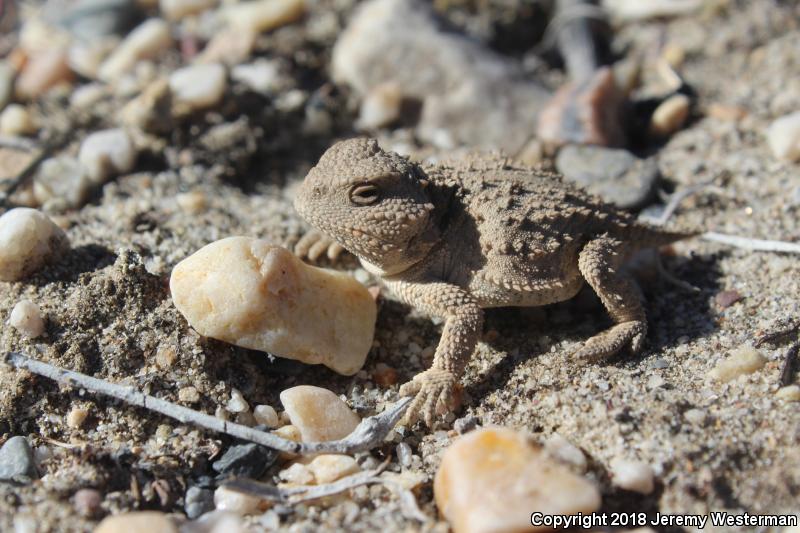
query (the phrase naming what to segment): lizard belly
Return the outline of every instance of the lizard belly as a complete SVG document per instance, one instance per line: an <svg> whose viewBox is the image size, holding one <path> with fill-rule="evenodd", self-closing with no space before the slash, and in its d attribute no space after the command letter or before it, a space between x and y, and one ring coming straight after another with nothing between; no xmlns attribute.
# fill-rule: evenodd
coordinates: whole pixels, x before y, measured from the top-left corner
<svg viewBox="0 0 800 533"><path fill-rule="evenodd" d="M575 264L575 268L567 268L557 275L535 276L510 275L498 277L492 269L486 269L478 272L469 283L469 290L482 307L525 306L541 306L570 299L578 293L584 282Z"/></svg>

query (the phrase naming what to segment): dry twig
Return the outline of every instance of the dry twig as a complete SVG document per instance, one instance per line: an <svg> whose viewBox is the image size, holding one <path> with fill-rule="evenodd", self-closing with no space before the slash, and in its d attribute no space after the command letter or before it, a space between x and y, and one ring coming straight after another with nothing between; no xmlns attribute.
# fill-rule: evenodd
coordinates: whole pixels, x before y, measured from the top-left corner
<svg viewBox="0 0 800 533"><path fill-rule="evenodd" d="M303 455L326 453L351 454L369 450L380 444L388 433L400 421L412 398L404 398L384 410L381 414L364 419L351 434L341 440L325 442L309 442L301 443L281 438L273 434L223 420L143 393L130 386L120 385L48 364L15 352L10 352L5 355L5 362L15 368L22 369L50 378L63 385L80 387L87 390L119 399L129 404L147 409L178 420L259 444L281 451Z"/></svg>

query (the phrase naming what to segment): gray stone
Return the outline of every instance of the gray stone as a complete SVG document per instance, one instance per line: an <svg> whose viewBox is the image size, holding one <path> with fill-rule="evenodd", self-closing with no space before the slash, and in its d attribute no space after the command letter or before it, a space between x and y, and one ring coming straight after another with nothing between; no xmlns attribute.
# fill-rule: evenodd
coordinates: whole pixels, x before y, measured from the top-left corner
<svg viewBox="0 0 800 533"><path fill-rule="evenodd" d="M430 3L419 0L372 0L363 4L335 45L332 60L332 72L335 80L351 85L363 98L378 87L390 85L395 87L406 100L423 102L416 133L423 139L441 148L451 148L462 145L486 149L501 148L510 154L516 154L535 135L538 113L550 97L550 92L526 78L519 64L496 53L474 40L445 28L433 11Z"/></svg>
<svg viewBox="0 0 800 533"><path fill-rule="evenodd" d="M654 158L642 159L636 157L626 150L594 146L569 145L560 150L556 159L556 168L566 179L584 188L592 194L598 195L604 200L625 209L639 208L646 204L652 197L659 174L657 163Z"/></svg>
<svg viewBox="0 0 800 533"><path fill-rule="evenodd" d="M195 519L205 513L214 510L215 506L214 501L214 494L213 490L196 486L192 486L186 491L184 509L186 514L189 519Z"/></svg>
<svg viewBox="0 0 800 533"><path fill-rule="evenodd" d="M244 477L257 478L261 476L266 470L270 466L274 463L278 455L277 451L257 444L249 443L251 444L233 445L223 455L223 456L212 464L212 468L221 475L240 476Z"/></svg>
<svg viewBox="0 0 800 533"><path fill-rule="evenodd" d="M13 481L21 483L26 483L38 477L33 455L33 451L25 437L20 436L16 436L9 439L0 449L0 480L5 481Z"/></svg>
<svg viewBox="0 0 800 533"><path fill-rule="evenodd" d="M50 0L45 7L45 18L65 27L76 36L88 42L105 36L116 35L124 35L140 20L142 14L135 0Z"/></svg>

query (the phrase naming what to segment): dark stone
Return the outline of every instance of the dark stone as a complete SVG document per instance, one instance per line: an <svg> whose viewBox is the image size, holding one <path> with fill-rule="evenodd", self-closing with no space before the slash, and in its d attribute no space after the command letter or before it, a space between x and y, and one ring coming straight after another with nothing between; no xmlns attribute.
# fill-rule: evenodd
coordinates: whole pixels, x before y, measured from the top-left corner
<svg viewBox="0 0 800 533"><path fill-rule="evenodd" d="M20 483L28 483L33 479L38 478L32 450L27 440L21 436L16 436L9 439L0 449L0 481L12 481Z"/></svg>
<svg viewBox="0 0 800 533"><path fill-rule="evenodd" d="M597 195L604 200L624 209L632 209L644 206L652 197L659 174L657 163L654 158L642 159L636 157L626 150L594 146L569 145L560 150L556 159L556 168L568 180L586 189L589 193Z"/></svg>
<svg viewBox="0 0 800 533"><path fill-rule="evenodd" d="M467 415L454 421L453 428L456 432L462 435L470 431L474 430L477 426L479 422L477 418L471 415Z"/></svg>
<svg viewBox="0 0 800 533"><path fill-rule="evenodd" d="M223 456L212 464L212 469L222 475L255 478L259 477L276 461L278 454L276 450L252 443L231 446L223 455Z"/></svg>

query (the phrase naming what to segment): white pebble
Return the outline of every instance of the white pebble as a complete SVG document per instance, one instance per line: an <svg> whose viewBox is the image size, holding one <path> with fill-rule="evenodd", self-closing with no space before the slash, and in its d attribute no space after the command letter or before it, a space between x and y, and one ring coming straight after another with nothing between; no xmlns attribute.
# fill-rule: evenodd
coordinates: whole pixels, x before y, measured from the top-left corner
<svg viewBox="0 0 800 533"><path fill-rule="evenodd" d="M223 16L230 25L242 31L257 33L267 31L292 22L300 18L305 10L304 0L255 0L232 5L223 9Z"/></svg>
<svg viewBox="0 0 800 533"><path fill-rule="evenodd" d="M193 65L176 70L169 76L169 87L172 93L175 104L185 106L188 111L210 107L216 104L221 100L227 85L225 68L219 63Z"/></svg>
<svg viewBox="0 0 800 533"><path fill-rule="evenodd" d="M252 90L259 93L267 93L276 91L282 87L283 78L279 63L275 61L270 61L263 58L249 64L242 64L232 67L231 72L231 78L236 81L245 85Z"/></svg>
<svg viewBox="0 0 800 533"><path fill-rule="evenodd" d="M224 486L220 486L214 493L214 501L216 509L230 511L240 514L254 514L262 509L262 500L257 497L249 495L229 489Z"/></svg>
<svg viewBox="0 0 800 533"><path fill-rule="evenodd" d="M704 423L706 419L706 413L701 409L690 409L683 413L684 418L689 422L696 425L700 425Z"/></svg>
<svg viewBox="0 0 800 533"><path fill-rule="evenodd" d="M357 122L357 127L363 130L372 130L387 126L400 118L403 96L399 86L393 83L385 83L374 88L367 94L361 104L359 116Z"/></svg>
<svg viewBox="0 0 800 533"><path fill-rule="evenodd" d="M643 494L650 494L654 489L654 473L652 468L648 464L638 461L621 458L615 458L609 463L614 485L623 489Z"/></svg>
<svg viewBox="0 0 800 533"><path fill-rule="evenodd" d="M257 405L254 409L253 413L257 424L266 426L269 428L277 428L279 425L279 419L277 413L274 408L268 405Z"/></svg>
<svg viewBox="0 0 800 533"><path fill-rule="evenodd" d="M36 338L43 334L45 327L40 308L34 303L29 300L21 300L13 308L7 323L18 331L24 336L28 338Z"/></svg>
<svg viewBox="0 0 800 533"><path fill-rule="evenodd" d="M241 413L249 410L249 404L248 404L239 390L234 388L231 392L231 397L227 404L226 408L229 412L234 413Z"/></svg>
<svg viewBox="0 0 800 533"><path fill-rule="evenodd" d="M105 86L99 83L90 83L77 87L70 97L70 105L77 108L86 109L91 107L96 104L106 96L106 90Z"/></svg>
<svg viewBox="0 0 800 533"><path fill-rule="evenodd" d="M774 156L780 159L790 162L794 162L800 160L800 111L776 119L769 127L767 134L768 143Z"/></svg>
<svg viewBox="0 0 800 533"><path fill-rule="evenodd" d="M733 351L729 357L721 361L709 372L709 376L714 379L721 382L728 382L740 376L752 373L762 368L766 363L766 358L757 350L751 346L741 346Z"/></svg>
<svg viewBox="0 0 800 533"><path fill-rule="evenodd" d="M781 387L776 393L776 397L783 400L787 401L794 402L800 401L800 386L796 385L788 385L790 386Z"/></svg>
<svg viewBox="0 0 800 533"><path fill-rule="evenodd" d="M200 396L199 392L196 387L192 386L187 386L179 389L178 393L178 397L181 402L194 403L200 400Z"/></svg>
<svg viewBox="0 0 800 533"><path fill-rule="evenodd" d="M327 441L341 439L350 434L360 422L360 418L334 393L326 389L307 385L303 385L284 390L280 395L280 399L293 425L300 430L303 441Z"/></svg>
<svg viewBox="0 0 800 533"><path fill-rule="evenodd" d="M111 82L132 69L138 61L154 57L169 48L172 43L169 24L162 19L154 18L145 21L128 34L126 38L102 64L99 69L98 76L102 81Z"/></svg>
<svg viewBox="0 0 800 533"><path fill-rule="evenodd" d="M44 214L34 209L28 208L16 208L7 212L0 217L0 281L17 281L35 272L54 256L68 249L68 240L63 231Z"/></svg>
<svg viewBox="0 0 800 533"><path fill-rule="evenodd" d="M81 146L78 159L85 169L87 177L95 184L101 185L114 175L124 174L132 170L134 166L137 154L136 150L130 137L125 130L117 128L95 132L86 137Z"/></svg>
<svg viewBox="0 0 800 533"><path fill-rule="evenodd" d="M324 454L315 457L308 466L317 484L324 484L333 482L346 476L360 471L360 468L356 461L353 457L345 455L328 454Z"/></svg>
<svg viewBox="0 0 800 533"><path fill-rule="evenodd" d="M216 5L217 0L159 0L159 7L163 15L169 20L178 20L193 15L197 14L212 8Z"/></svg>
<svg viewBox="0 0 800 533"><path fill-rule="evenodd" d="M656 109L651 118L650 133L658 137L666 137L676 132L684 125L689 114L691 101L688 96L681 94L675 94L663 101Z"/></svg>
<svg viewBox="0 0 800 533"><path fill-rule="evenodd" d="M307 466L300 463L295 463L278 473L279 478L285 482L294 485L309 485L314 483L314 476Z"/></svg>
<svg viewBox="0 0 800 533"><path fill-rule="evenodd" d="M34 133L38 130L36 124L27 108L19 104L9 104L0 115L0 132L6 135L17 136L29 135Z"/></svg>
<svg viewBox="0 0 800 533"><path fill-rule="evenodd" d="M587 466L587 461L583 452L564 437L558 433L554 433L544 444L545 451L555 458L564 463L575 466L579 471L584 472Z"/></svg>

